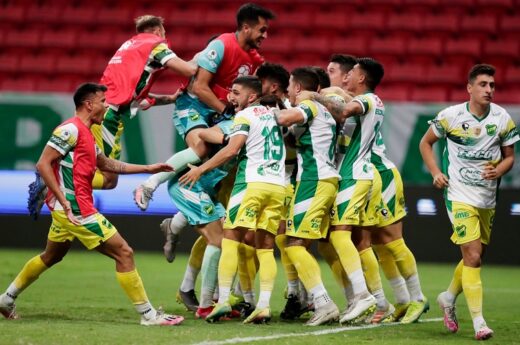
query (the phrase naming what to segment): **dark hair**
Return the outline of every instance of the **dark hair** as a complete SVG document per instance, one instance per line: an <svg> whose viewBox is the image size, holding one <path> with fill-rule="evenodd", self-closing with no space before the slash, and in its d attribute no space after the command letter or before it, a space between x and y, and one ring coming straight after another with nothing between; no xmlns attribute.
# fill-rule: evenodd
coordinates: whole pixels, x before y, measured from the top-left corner
<svg viewBox="0 0 520 345"><path fill-rule="evenodd" d="M382 65L376 60L369 57L357 58L357 63L364 73L366 77L366 81L365 83L370 90L374 91L381 81L384 75L384 69Z"/></svg>
<svg viewBox="0 0 520 345"><path fill-rule="evenodd" d="M244 23L251 25L256 25L259 21L259 17L263 18L267 20L271 20L275 18L274 13L267 9L263 7L253 3L246 3L240 7L238 11L236 16L237 26L240 31Z"/></svg>
<svg viewBox="0 0 520 345"><path fill-rule="evenodd" d="M331 86L330 78L329 77L326 71L322 68L318 66L312 66L311 68L315 71L319 78L319 85L321 89L327 88Z"/></svg>
<svg viewBox="0 0 520 345"><path fill-rule="evenodd" d="M310 91L317 91L320 84L320 80L318 75L312 67L301 67L294 69L291 73L293 80L302 85L302 89Z"/></svg>
<svg viewBox="0 0 520 345"><path fill-rule="evenodd" d="M282 91L282 92L286 92L289 82L290 75L288 71L280 64L266 62L258 68L256 72L256 76L261 79L268 79L273 81L277 83Z"/></svg>
<svg viewBox="0 0 520 345"><path fill-rule="evenodd" d="M80 85L76 90L73 96L74 103L77 110L81 106L84 101L88 100L92 94L96 94L98 92L103 92L107 91L107 87L105 85L88 82Z"/></svg>
<svg viewBox="0 0 520 345"><path fill-rule="evenodd" d="M336 54L332 55L329 62L336 63L340 66L340 68L343 73L347 73L354 67L357 62L357 60L354 56L350 55L342 54Z"/></svg>
<svg viewBox="0 0 520 345"><path fill-rule="evenodd" d="M154 28L163 26L164 20L162 17L160 17L152 15L142 15L144 16L140 16L135 19L136 29L137 33L142 33Z"/></svg>
<svg viewBox="0 0 520 345"><path fill-rule="evenodd" d="M470 84L473 83L478 76L483 74L491 76L494 76L495 72L496 71L494 66L487 64L478 64L473 66L470 70L468 74L468 81Z"/></svg>
<svg viewBox="0 0 520 345"><path fill-rule="evenodd" d="M286 109L286 107L282 100L278 97L274 95L264 95L260 98L259 102L261 105L271 107L277 107L281 110Z"/></svg>
<svg viewBox="0 0 520 345"><path fill-rule="evenodd" d="M236 78L233 82L233 84L237 84L250 89L260 97L262 93L262 85L260 80L258 77L249 75L247 76L243 76Z"/></svg>

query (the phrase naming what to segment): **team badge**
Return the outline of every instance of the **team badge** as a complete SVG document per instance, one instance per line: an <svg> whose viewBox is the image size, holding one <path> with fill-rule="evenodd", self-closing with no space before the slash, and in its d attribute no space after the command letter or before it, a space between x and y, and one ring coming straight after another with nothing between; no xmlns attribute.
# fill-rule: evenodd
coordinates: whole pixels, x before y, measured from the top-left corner
<svg viewBox="0 0 520 345"><path fill-rule="evenodd" d="M497 125L495 124L489 124L485 126L487 134L490 136L491 136L495 135L497 127Z"/></svg>

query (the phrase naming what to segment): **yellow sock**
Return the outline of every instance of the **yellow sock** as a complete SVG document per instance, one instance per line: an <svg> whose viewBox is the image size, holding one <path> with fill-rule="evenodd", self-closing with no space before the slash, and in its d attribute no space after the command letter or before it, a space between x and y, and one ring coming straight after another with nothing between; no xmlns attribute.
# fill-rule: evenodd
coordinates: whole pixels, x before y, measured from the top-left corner
<svg viewBox="0 0 520 345"><path fill-rule="evenodd" d="M15 279L14 284L18 290L22 291L32 283L39 277L41 273L42 273L49 268L44 264L39 254L37 255L26 262L26 263Z"/></svg>
<svg viewBox="0 0 520 345"><path fill-rule="evenodd" d="M289 246L285 250L290 260L294 265L298 273L298 276L304 285L307 291L309 291L320 284L322 284L320 268L315 258L307 251L305 247L301 246Z"/></svg>
<svg viewBox="0 0 520 345"><path fill-rule="evenodd" d="M410 250L406 245L403 238L401 238L385 244L386 248L390 251L402 276L406 279L415 274L417 274L417 268L415 259L413 254Z"/></svg>
<svg viewBox="0 0 520 345"><path fill-rule="evenodd" d="M286 249L286 240L287 236L284 234L280 234L275 237L276 244L280 251L282 265L284 269L284 272L288 281L293 281L298 279L298 273L295 267L287 254Z"/></svg>
<svg viewBox="0 0 520 345"><path fill-rule="evenodd" d="M98 170L96 170L94 177L92 181L92 185L93 189L95 189L99 190L103 189L104 181L104 175Z"/></svg>
<svg viewBox="0 0 520 345"><path fill-rule="evenodd" d="M203 236L199 236L193 245L190 253L189 262L188 262L190 266L198 270L200 270L202 265L204 254L207 244Z"/></svg>
<svg viewBox="0 0 520 345"><path fill-rule="evenodd" d="M238 261L238 248L240 243L236 241L224 238L222 241L222 252L219 263L218 277L219 281L219 288L225 288L227 291L231 288L233 281L235 275L237 271Z"/></svg>
<svg viewBox="0 0 520 345"><path fill-rule="evenodd" d="M274 253L273 249L257 249L256 252L259 262L259 270L260 288L260 292L259 301L257 307L260 308L264 308L269 306L270 298L274 286L274 282L276 278L277 268L276 262L274 257Z"/></svg>
<svg viewBox="0 0 520 345"><path fill-rule="evenodd" d="M329 266L338 285L343 289L347 287L349 283L348 279L337 254L334 248L330 242L318 241L318 250L319 254L323 257Z"/></svg>
<svg viewBox="0 0 520 345"><path fill-rule="evenodd" d="M463 266L462 271L462 284L463 290L472 319L476 317L482 316L482 312L483 292L480 274L481 269L471 267Z"/></svg>
<svg viewBox="0 0 520 345"><path fill-rule="evenodd" d="M128 272L116 272L116 275L118 282L134 305L138 304L142 304L148 302L148 298L145 291L141 278L136 269L132 271Z"/></svg>
<svg viewBox="0 0 520 345"><path fill-rule="evenodd" d="M455 268L452 280L448 288L448 291L455 297L459 295L463 290L462 281L463 264L463 260L462 259Z"/></svg>
<svg viewBox="0 0 520 345"><path fill-rule="evenodd" d="M348 276L349 276L354 272L361 269L361 263L359 254L351 239L351 231L333 231L330 235L330 242L334 248L339 258L343 268Z"/></svg>
<svg viewBox="0 0 520 345"><path fill-rule="evenodd" d="M392 255L387 249L384 245L373 245L372 247L376 253L379 260L379 263L384 273L387 280L392 280L402 275L400 273Z"/></svg>
<svg viewBox="0 0 520 345"><path fill-rule="evenodd" d="M240 283L240 288L244 291L254 291L254 283L256 275L255 252L256 252L255 248L241 242L238 248L240 259L238 262L238 271Z"/></svg>
<svg viewBox="0 0 520 345"><path fill-rule="evenodd" d="M371 247L363 250L359 253L364 274L368 289L372 293L379 290L383 289L379 271L379 267L377 259Z"/></svg>

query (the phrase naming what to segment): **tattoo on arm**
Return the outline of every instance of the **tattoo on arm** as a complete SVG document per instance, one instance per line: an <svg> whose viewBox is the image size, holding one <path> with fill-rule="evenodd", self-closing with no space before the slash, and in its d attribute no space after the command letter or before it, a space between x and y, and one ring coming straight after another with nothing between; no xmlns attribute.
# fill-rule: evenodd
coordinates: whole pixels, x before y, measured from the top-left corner
<svg viewBox="0 0 520 345"><path fill-rule="evenodd" d="M126 163L106 157L105 155L99 155L99 162L100 162L99 166L100 170L116 173L123 174L126 172Z"/></svg>
<svg viewBox="0 0 520 345"><path fill-rule="evenodd" d="M319 94L314 94L313 97L314 100L320 103L328 109L337 121L341 120L341 122L344 118L343 114L346 108L346 104L338 101L329 97L324 96Z"/></svg>

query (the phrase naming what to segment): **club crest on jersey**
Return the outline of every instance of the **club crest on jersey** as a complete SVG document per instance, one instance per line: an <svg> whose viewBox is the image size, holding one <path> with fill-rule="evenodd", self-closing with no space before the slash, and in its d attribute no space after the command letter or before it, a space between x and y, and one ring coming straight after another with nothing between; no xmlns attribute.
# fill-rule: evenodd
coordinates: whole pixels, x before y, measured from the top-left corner
<svg viewBox="0 0 520 345"><path fill-rule="evenodd" d="M489 124L485 126L487 134L490 136L491 136L495 135L497 127L497 125L495 124Z"/></svg>
<svg viewBox="0 0 520 345"><path fill-rule="evenodd" d="M212 49L213 50L208 51L206 55L207 55L208 59L213 60L215 60L217 58L217 54L216 50Z"/></svg>
<svg viewBox="0 0 520 345"><path fill-rule="evenodd" d="M246 65L242 65L238 68L238 72L237 77L246 76L250 75L250 66Z"/></svg>

